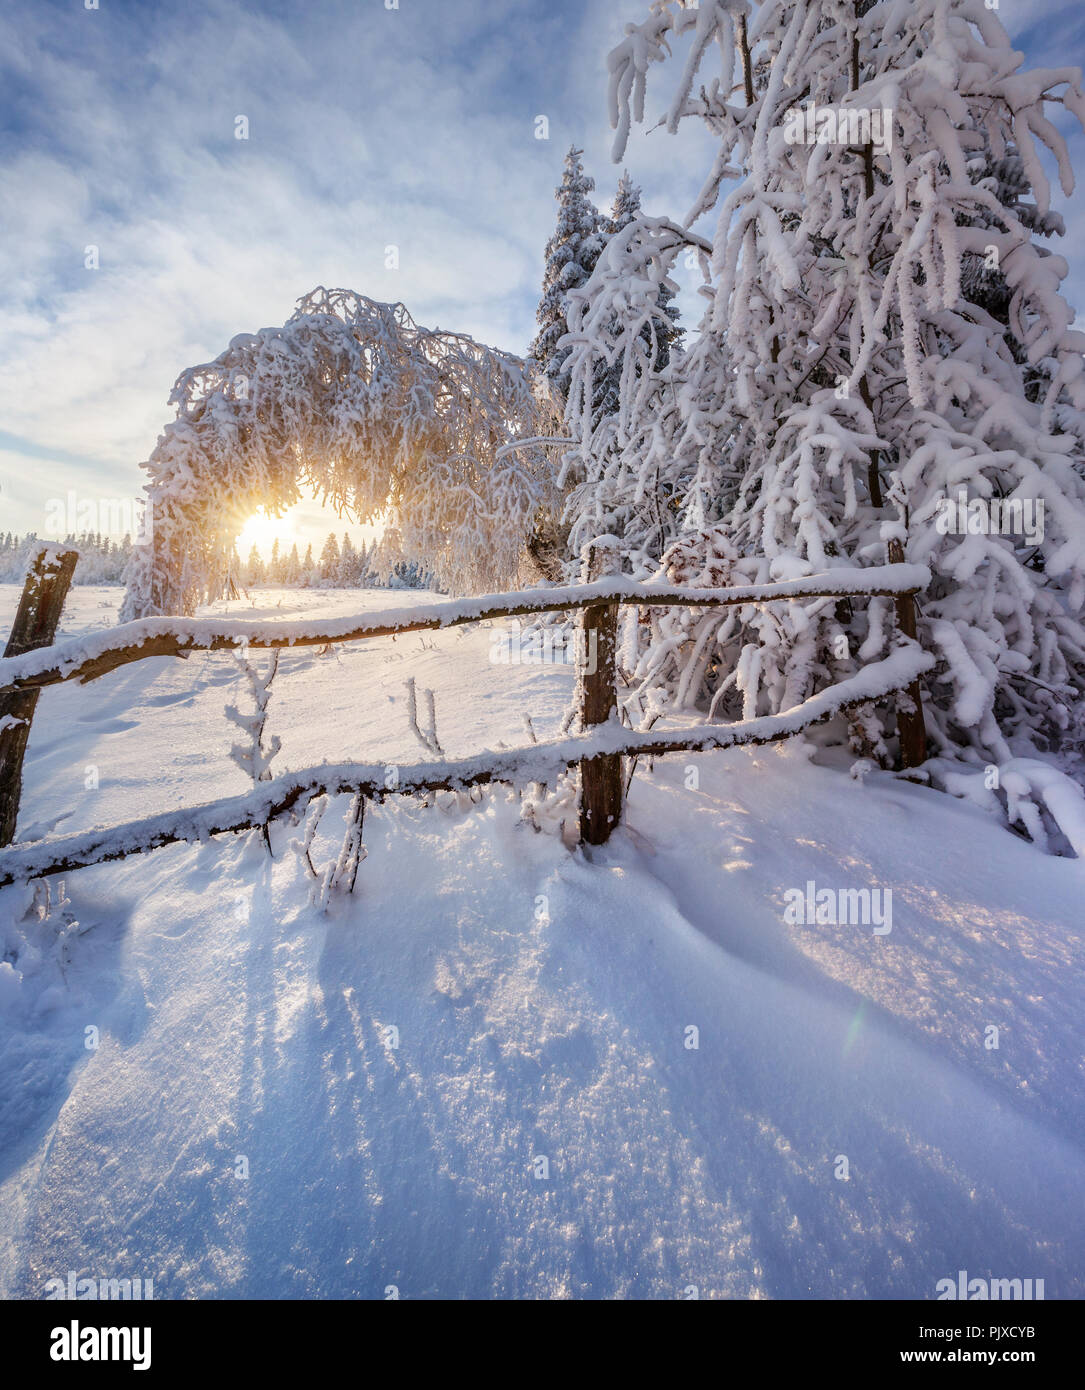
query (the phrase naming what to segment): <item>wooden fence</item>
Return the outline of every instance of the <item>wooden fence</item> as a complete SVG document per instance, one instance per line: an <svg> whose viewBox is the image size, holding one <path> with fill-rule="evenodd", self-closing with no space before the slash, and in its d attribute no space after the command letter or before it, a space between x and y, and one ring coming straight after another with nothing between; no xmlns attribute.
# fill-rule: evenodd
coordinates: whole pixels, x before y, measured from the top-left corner
<svg viewBox="0 0 1085 1390"><path fill-rule="evenodd" d="M230 620L165 618L135 621L92 636L54 645L55 630L77 556L45 545L33 558L0 673L0 845L12 844L20 796L22 764L36 702L43 688L73 680L87 683L125 665L151 657L188 655L191 651L319 645L449 627L488 619L554 611L577 611L584 648L594 651L594 662L579 675L581 734L527 747L397 768L396 785L388 787L385 765L339 763L304 769L258 784L251 793L118 825L36 842L0 852L0 885L66 872L179 842L263 827L321 795L354 792L359 824L366 799L498 783L547 782L569 768L579 766L581 842L603 845L622 816L622 758L780 741L837 713L905 691L898 716L902 765L915 766L926 757L919 679L934 663L915 641L914 596L930 579L923 567L896 563L860 570L839 570L798 580L714 590L691 589L612 578L574 587L524 591L434 604L421 615L408 609L295 625ZM650 732L632 730L617 723L616 642L618 609L621 605L719 607L807 599L893 597L899 631L892 654L783 713L734 723Z"/></svg>

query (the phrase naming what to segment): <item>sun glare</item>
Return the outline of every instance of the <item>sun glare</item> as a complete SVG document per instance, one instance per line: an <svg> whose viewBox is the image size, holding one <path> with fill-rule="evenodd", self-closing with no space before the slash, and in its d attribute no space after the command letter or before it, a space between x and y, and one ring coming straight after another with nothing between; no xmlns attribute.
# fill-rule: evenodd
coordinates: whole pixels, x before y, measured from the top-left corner
<svg viewBox="0 0 1085 1390"><path fill-rule="evenodd" d="M279 541L280 551L284 546L288 549L300 539L294 521L288 514L281 517L270 517L261 511L250 516L238 537L237 546L239 554L246 555L254 544L261 554L268 555L275 540Z"/></svg>
<svg viewBox="0 0 1085 1390"><path fill-rule="evenodd" d="M272 547L277 539L280 553L287 554L296 544L303 555L307 546L312 544L314 554L318 554L329 532L334 532L341 539L343 531L348 531L356 545L361 540L369 544L384 533L384 517L379 518L376 523L359 524L337 516L332 509L320 506L312 501L303 501L288 509L281 517L269 516L262 509L250 516L239 534L236 545L239 555L246 558L254 545L265 560L270 558Z"/></svg>

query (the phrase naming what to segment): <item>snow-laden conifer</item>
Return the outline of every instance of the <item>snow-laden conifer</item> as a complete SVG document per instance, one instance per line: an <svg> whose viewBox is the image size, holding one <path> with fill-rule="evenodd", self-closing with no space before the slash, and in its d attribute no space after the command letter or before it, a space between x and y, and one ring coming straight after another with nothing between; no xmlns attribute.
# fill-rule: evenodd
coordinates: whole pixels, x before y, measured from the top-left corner
<svg viewBox="0 0 1085 1390"><path fill-rule="evenodd" d="M562 406L569 393L568 346L558 346L567 333L567 309L570 292L584 286L595 266L609 230L607 219L601 214L590 196L595 187L594 180L585 173L582 162L582 151L573 146L566 155L562 180L555 192L558 208L557 226L545 249L543 292L537 311L538 332L529 350L553 398Z"/></svg>
<svg viewBox="0 0 1085 1390"><path fill-rule="evenodd" d="M719 149L684 228L713 210L717 226L705 272L706 316L687 352L622 403L617 460L599 483L598 525L629 512L636 527L615 540L634 574L656 566L680 581L783 578L842 565L884 563L892 549L933 569L934 581L920 602L920 639L940 660L926 687L932 751L990 766L1080 740L1073 710L1085 671L1084 336L1059 291L1067 262L1042 243L1062 227L1052 210L1047 156L1065 193L1073 184L1065 142L1055 123L1061 108L1085 117L1079 71L1066 67L1025 71L996 14L980 0L703 0L659 0L610 55L610 98L619 160L632 122L645 119L648 71L685 53L664 119L671 132L689 117L705 122ZM731 716L784 708L886 651L894 624L889 600L734 610L692 621L673 613L628 636L625 652L652 707L696 702ZM679 235L643 218L606 247L570 328L577 337L569 409L584 461L600 456L585 411L592 360L607 351L632 375L648 371L634 327L648 288L677 256ZM620 340L607 332L615 316L629 325Z"/></svg>

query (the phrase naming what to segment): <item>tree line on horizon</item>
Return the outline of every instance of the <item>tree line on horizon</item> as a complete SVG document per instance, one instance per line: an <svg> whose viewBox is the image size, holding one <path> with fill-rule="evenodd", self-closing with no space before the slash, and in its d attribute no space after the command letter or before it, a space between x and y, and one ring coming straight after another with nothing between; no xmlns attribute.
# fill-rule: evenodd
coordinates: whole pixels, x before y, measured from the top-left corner
<svg viewBox="0 0 1085 1390"><path fill-rule="evenodd" d="M232 576L236 592L267 585L302 588L432 588L434 576L417 562L400 559L389 564L378 540L355 547L348 532L344 531L341 543L334 532L329 533L316 560L311 542L301 557L296 542L286 554L275 539L267 562L255 544L244 563L235 550L235 565ZM134 550L131 538L127 533L119 541L107 535L88 533L65 536L61 543L80 552L72 583L90 585L118 585L124 583L125 570ZM43 539L33 532L22 535L10 532L0 534L0 583L22 583L25 577L29 552L33 544Z"/></svg>

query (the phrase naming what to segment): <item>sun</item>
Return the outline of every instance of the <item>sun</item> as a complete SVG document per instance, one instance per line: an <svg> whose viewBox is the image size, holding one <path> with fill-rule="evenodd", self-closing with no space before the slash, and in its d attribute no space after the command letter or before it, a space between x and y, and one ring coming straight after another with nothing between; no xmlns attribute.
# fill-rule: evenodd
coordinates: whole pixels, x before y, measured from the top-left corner
<svg viewBox="0 0 1085 1390"><path fill-rule="evenodd" d="M248 518L237 539L237 548L240 554L247 554L254 544L261 554L265 555L269 554L273 543L278 540L281 551L285 545L287 549L299 539L294 519L288 515L279 517L269 516L264 511L259 511Z"/></svg>
<svg viewBox="0 0 1085 1390"><path fill-rule="evenodd" d="M308 546L312 546L313 555L318 557L330 531L341 538L343 531L349 531L355 544L364 543L369 546L383 535L386 519L383 514L362 524L340 515L331 508L303 497L280 516L272 516L262 508L250 515L239 533L235 544L240 557L246 560L254 546L265 562L270 560L273 546L277 540L279 555L287 556L295 544L303 557Z"/></svg>

